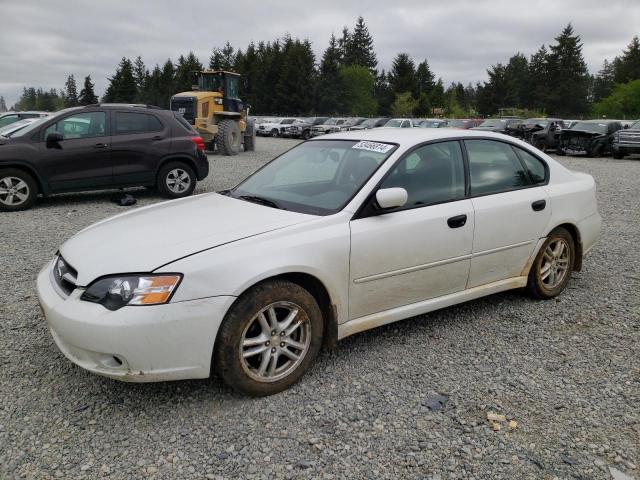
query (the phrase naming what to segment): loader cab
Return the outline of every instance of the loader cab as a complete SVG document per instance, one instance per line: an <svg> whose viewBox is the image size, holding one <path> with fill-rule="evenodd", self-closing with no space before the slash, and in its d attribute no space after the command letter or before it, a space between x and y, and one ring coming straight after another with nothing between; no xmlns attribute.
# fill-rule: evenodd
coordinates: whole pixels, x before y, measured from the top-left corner
<svg viewBox="0 0 640 480"><path fill-rule="evenodd" d="M205 92L219 92L222 96L223 112L239 113L243 111L244 106L239 97L239 85L240 75L234 72L220 71L203 71L199 72L194 72L194 78L193 89Z"/></svg>

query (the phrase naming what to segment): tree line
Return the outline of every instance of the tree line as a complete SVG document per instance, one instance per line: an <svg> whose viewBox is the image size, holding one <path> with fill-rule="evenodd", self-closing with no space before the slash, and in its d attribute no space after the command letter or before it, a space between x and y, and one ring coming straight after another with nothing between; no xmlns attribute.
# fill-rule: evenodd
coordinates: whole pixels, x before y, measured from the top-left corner
<svg viewBox="0 0 640 480"><path fill-rule="evenodd" d="M616 117L640 116L640 101L633 101L640 88L640 42L636 35L620 56L605 61L601 70L595 76L589 73L583 55L581 38L569 23L550 45L543 45L529 57L519 51L505 63L497 63L487 70L489 80L465 85L456 81L446 87L424 58L419 62L402 52L396 55L388 71L379 70L373 39L363 19L359 17L352 31L345 26L339 36L332 35L321 57L317 60L310 41L286 36L270 41L252 42L245 48L236 48L228 42L213 49L206 66L192 52L149 69L139 55L135 60L122 58L110 80L101 101L150 104L168 108L171 96L178 92L191 90L192 72L204 68L231 70L242 74L240 95L254 114L299 116L315 114L367 116L383 115L424 117L441 115L450 117L487 116L506 112L527 115L544 115L564 117L582 117L595 114ZM98 99L90 76L85 77L83 87L78 93L74 75L70 75L61 91L26 88L15 108L45 110L96 103Z"/></svg>

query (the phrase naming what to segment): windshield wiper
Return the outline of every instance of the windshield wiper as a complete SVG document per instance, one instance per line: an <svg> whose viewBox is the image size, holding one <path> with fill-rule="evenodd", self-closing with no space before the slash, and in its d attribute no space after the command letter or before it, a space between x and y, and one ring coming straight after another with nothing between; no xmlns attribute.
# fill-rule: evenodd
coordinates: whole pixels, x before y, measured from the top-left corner
<svg viewBox="0 0 640 480"><path fill-rule="evenodd" d="M286 210L285 208L273 201L259 196L246 195L242 195L237 198L247 201L270 207L279 209Z"/></svg>

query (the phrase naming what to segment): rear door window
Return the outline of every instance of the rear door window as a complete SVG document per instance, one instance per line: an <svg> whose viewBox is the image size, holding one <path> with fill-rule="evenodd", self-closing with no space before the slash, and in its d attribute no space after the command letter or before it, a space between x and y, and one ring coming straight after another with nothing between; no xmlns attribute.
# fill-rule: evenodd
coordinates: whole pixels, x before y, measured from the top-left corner
<svg viewBox="0 0 640 480"><path fill-rule="evenodd" d="M546 178L546 168L544 163L539 159L525 150L520 148L514 147L514 148L522 160L526 167L533 184L540 184L545 182Z"/></svg>
<svg viewBox="0 0 640 480"><path fill-rule="evenodd" d="M153 115L143 113L115 112L115 134L117 135L136 134L161 131L163 128L159 120Z"/></svg>
<svg viewBox="0 0 640 480"><path fill-rule="evenodd" d="M512 147L506 143L489 140L465 140L465 145L467 150L470 170L471 195L476 196L513 190L525 187L531 184L527 173Z"/></svg>

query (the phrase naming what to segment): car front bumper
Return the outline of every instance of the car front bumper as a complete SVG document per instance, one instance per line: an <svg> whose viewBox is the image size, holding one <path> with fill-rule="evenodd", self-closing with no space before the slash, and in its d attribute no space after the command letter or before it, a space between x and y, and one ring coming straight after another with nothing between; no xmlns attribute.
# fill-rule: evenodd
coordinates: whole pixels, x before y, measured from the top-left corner
<svg viewBox="0 0 640 480"><path fill-rule="evenodd" d="M51 262L38 274L37 287L39 301L54 340L61 352L70 360L81 367L94 373L122 381L137 382L149 382L209 377L212 353L217 332L227 310L236 297L222 296L151 306L125 306L113 312L98 304L80 300L83 289L75 289L66 299L55 289L51 273Z"/></svg>

